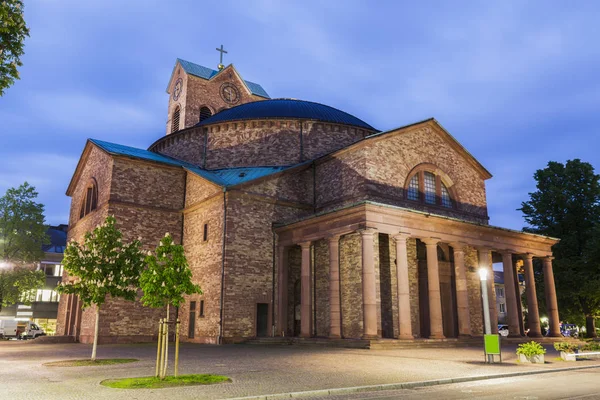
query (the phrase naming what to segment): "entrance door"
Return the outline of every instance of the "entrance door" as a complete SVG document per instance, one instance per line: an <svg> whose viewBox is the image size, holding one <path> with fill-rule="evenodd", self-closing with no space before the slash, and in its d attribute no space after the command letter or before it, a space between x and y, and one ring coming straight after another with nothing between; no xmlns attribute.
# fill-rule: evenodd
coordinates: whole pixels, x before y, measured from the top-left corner
<svg viewBox="0 0 600 400"><path fill-rule="evenodd" d="M263 337L268 336L268 318L269 304L265 303L257 303L256 332L257 337Z"/></svg>

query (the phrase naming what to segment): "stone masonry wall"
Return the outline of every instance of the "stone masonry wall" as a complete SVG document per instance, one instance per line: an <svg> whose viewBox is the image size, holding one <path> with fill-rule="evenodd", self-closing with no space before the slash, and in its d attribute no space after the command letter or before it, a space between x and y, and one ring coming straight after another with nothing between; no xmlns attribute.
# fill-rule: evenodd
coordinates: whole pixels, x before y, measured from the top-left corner
<svg viewBox="0 0 600 400"><path fill-rule="evenodd" d="M477 249L470 247L465 247L465 266L467 278L467 285L470 314L470 319L472 335L479 336L483 334L483 313L480 280L477 271L479 263Z"/></svg>
<svg viewBox="0 0 600 400"><path fill-rule="evenodd" d="M327 240L320 240L313 243L313 248L315 260L315 265L313 272L316 277L316 285L313 285L313 292L316 291L316 301L314 309L316 313L316 336L325 337L329 336L330 318L329 289L329 245Z"/></svg>
<svg viewBox="0 0 600 400"><path fill-rule="evenodd" d="M420 323L419 288L419 274L416 238L411 238L407 240L407 253L409 277L410 304L411 306L411 324L413 336L420 337Z"/></svg>
<svg viewBox="0 0 600 400"><path fill-rule="evenodd" d="M458 152L443 139L437 128L419 125L413 128L408 128L400 134L391 133L384 139L367 141L366 149L367 155L366 160L367 168L368 188L371 199L394 205L420 209L434 213L458 217L476 222L487 223L487 209L484 180L476 169L466 160L464 155ZM457 196L458 209L452 210L439 206L427 206L414 202L404 200L404 186L409 175L413 168L423 163L432 164L448 175L454 184L448 189L453 189Z"/></svg>
<svg viewBox="0 0 600 400"><path fill-rule="evenodd" d="M365 185L366 175L366 152L360 148L355 151L342 152L342 153L321 163L317 163L316 174L316 203L318 211L331 209L362 200L366 199Z"/></svg>
<svg viewBox="0 0 600 400"><path fill-rule="evenodd" d="M343 338L360 338L363 334L362 284L361 238L359 233L353 233L341 237L340 244L340 272L341 288L342 334Z"/></svg>
<svg viewBox="0 0 600 400"><path fill-rule="evenodd" d="M331 124L319 122L304 122L302 131L303 137L303 155L305 160L311 160L330 153L335 150L345 147L362 139L368 134L373 132L359 128L336 124Z"/></svg>
<svg viewBox="0 0 600 400"><path fill-rule="evenodd" d="M150 146L150 150L161 154L167 156L193 164L200 167L204 167L205 137L205 128L200 127L191 128L174 133L160 139Z"/></svg>
<svg viewBox="0 0 600 400"><path fill-rule="evenodd" d="M69 223L69 230L67 236L68 241L74 240L81 242L85 233L92 230L103 222L108 214L108 200L110 196L111 188L112 169L113 161L111 156L92 144L88 144L89 150L86 162L83 166L72 193L71 199ZM98 192L98 208L81 219L80 214L81 205L85 198L87 186L94 180L96 181ZM57 335L64 335L66 331L67 301L69 296L63 295L60 299L58 308L57 319ZM62 280L65 282L69 279L65 270Z"/></svg>
<svg viewBox="0 0 600 400"><path fill-rule="evenodd" d="M287 324L288 322L286 336L294 336L295 331L294 327L295 321L295 303L300 304L299 298L301 293L299 288L299 284L301 277L301 250L300 246L291 246L288 251L288 280L287 285L288 291ZM297 333L299 334L299 328Z"/></svg>
<svg viewBox="0 0 600 400"><path fill-rule="evenodd" d="M273 241L272 222L288 218L305 211L297 208L279 205L272 201L266 199L262 200L239 193L232 192L227 195L227 216L225 261L226 259L224 288L225 292L224 307L223 335L226 342L234 342L256 335L256 303L269 303L270 307L274 306L272 291L278 289L273 284ZM269 308L269 317L271 317L273 309Z"/></svg>
<svg viewBox="0 0 600 400"><path fill-rule="evenodd" d="M222 251L223 237L223 195L211 198L184 215L184 245L192 275L193 282L199 285L203 291L202 295L186 296L186 301L181 307L181 340L205 343L217 343L219 332L221 293ZM188 190L186 194L198 198L197 192L208 185L190 174L188 178ZM188 337L189 327L189 301L196 301L196 311L195 332L193 340ZM204 316L200 316L200 303L204 299ZM204 224L207 224L207 240L204 242Z"/></svg>
<svg viewBox="0 0 600 400"><path fill-rule="evenodd" d="M195 125L199 122L200 108L204 106L208 107L211 111L214 114L223 109L249 102L263 100L265 99L251 94L232 68L226 68L213 78L209 80L186 74L179 64L175 69L173 78L169 85L168 91L170 94L168 104L167 129L167 135L171 134L171 121L174 110L177 106L181 107L180 122L180 130ZM221 85L227 82L234 84L239 90L241 96L238 102L232 105L227 103L221 98L220 91ZM172 95L174 86L178 78L181 78L183 82L183 90L178 99L174 100Z"/></svg>

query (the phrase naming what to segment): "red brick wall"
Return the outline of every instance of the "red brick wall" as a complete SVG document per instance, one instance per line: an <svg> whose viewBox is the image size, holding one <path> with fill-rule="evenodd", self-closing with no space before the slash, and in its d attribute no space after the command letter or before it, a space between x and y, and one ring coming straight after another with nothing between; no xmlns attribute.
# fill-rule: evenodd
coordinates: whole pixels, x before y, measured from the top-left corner
<svg viewBox="0 0 600 400"><path fill-rule="evenodd" d="M219 194L219 188L190 173L188 177L188 185L186 193L186 211L184 215L184 246L189 264L193 274L193 281L201 287L203 294L190 296L186 299L186 303L181 307L181 315L182 327L181 334L182 340L207 343L216 343L219 333L221 290L221 285L223 229L223 196ZM188 339L189 325L189 301L196 301L195 339ZM204 300L204 317L200 317L200 300ZM207 224L208 241L204 241L204 224Z"/></svg>
<svg viewBox="0 0 600 400"><path fill-rule="evenodd" d="M333 209L360 201L369 200L463 219L481 223L487 223L487 209L484 179L475 167L459 152L444 139L439 129L428 123L401 130L401 134L389 133L377 138L369 139L355 147L340 152L317 163L316 181L317 185L317 210L321 211ZM454 185L450 187L457 195L457 207L451 209L439 206L431 206L404 199L404 189L406 181L412 169L423 163L434 165L451 179Z"/></svg>

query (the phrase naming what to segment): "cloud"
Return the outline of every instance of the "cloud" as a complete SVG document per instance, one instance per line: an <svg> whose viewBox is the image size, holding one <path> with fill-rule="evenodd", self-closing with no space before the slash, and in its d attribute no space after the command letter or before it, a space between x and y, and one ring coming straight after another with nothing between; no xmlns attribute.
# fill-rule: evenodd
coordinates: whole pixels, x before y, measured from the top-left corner
<svg viewBox="0 0 600 400"><path fill-rule="evenodd" d="M79 135L83 132L90 133L103 133L147 130L154 129L162 121L153 114L145 109L142 105L117 99L105 98L82 92L43 92L34 94L30 98L29 107L38 119L74 135Z"/></svg>

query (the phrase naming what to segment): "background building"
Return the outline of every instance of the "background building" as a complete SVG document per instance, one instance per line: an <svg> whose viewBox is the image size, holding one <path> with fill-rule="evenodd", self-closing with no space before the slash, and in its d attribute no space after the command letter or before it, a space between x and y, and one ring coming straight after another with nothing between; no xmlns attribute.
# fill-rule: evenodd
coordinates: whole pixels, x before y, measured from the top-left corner
<svg viewBox="0 0 600 400"><path fill-rule="evenodd" d="M49 335L53 335L56 330L56 321L60 296L56 291L57 285L61 282L62 278L63 269L61 264L66 243L68 226L64 224L56 226L50 226L47 231L50 241L48 245L43 245L44 257L37 265L31 267L37 269L44 271L46 275L46 279L44 287L30 294L29 301L32 303L28 305L20 303L4 307L0 313L0 319L15 319L21 321L32 321L42 328Z"/></svg>

